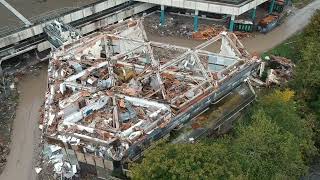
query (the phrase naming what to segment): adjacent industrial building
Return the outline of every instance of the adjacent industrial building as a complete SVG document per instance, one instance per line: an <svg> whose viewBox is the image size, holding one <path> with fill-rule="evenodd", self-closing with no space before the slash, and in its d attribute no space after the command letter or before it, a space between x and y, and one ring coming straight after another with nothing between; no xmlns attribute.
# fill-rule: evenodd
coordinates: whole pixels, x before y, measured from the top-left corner
<svg viewBox="0 0 320 180"><path fill-rule="evenodd" d="M19 3L12 4L2 0L0 4L3 4L10 14L14 14L21 22L13 28L11 24L0 29L0 68L1 63L14 57L22 54L31 52L40 53L45 52L50 49L50 45L47 40L43 28L54 20L58 20L75 28L83 34L89 34L107 25L117 23L136 15L151 12L158 9L160 10L159 24L165 25L165 12L168 7L191 11L190 15L194 18L193 22L194 26L194 32L199 31L199 19L202 12L214 14L220 14L228 17L227 25L229 31L242 30L236 25L243 21L237 21L238 17L246 13L251 13L250 18L246 22L253 26L256 18L257 7L267 3L269 14L278 9L284 7L276 4L286 4L289 0L210 0L206 1L202 0L168 0L164 1L146 0L104 0L96 1L92 0L92 4L84 3L84 7L54 9L45 14L31 14L38 18L28 18L32 15L24 16L24 11L18 11L22 8ZM15 4L18 8L14 6Z"/></svg>

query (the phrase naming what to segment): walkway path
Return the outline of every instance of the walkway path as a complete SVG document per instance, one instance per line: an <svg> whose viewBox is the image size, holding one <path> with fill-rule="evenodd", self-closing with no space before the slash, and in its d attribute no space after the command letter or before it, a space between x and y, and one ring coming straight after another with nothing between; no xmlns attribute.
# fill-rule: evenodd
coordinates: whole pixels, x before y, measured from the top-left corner
<svg viewBox="0 0 320 180"><path fill-rule="evenodd" d="M288 17L286 21L283 24L272 31L266 34L259 34L254 38L242 40L244 45L249 51L261 53L271 49L282 42L290 37L295 33L298 31L302 30L309 22L310 18L314 14L316 10L320 8L320 2L319 0L315 0L314 2L301 9L297 11L292 15Z"/></svg>
<svg viewBox="0 0 320 180"><path fill-rule="evenodd" d="M286 19L284 23L277 27L272 31L266 34L256 33L255 38L246 38L241 40L246 48L252 53L254 52L261 53L269 50L287 39L295 33L301 30L309 23L310 17L314 14L317 9L320 9L320 0L315 0L315 1L303 8L296 11ZM192 47L199 44L203 41L195 41L191 39L184 39L172 37L159 37L158 35L148 34L148 38L153 41L157 41L167 43L183 46Z"/></svg>
<svg viewBox="0 0 320 180"><path fill-rule="evenodd" d="M40 74L36 76L30 74L23 77L20 81L18 86L18 90L20 91L19 103L17 108L16 117L13 124L13 133L12 138L11 151L8 158L8 163L0 177L0 180L32 180L36 179L36 174L33 166L34 162L34 157L37 156L34 149L38 147L40 136L40 132L38 127L38 123L40 115L39 110L44 101L44 97L46 88L47 76L47 67L45 66L40 70Z"/></svg>

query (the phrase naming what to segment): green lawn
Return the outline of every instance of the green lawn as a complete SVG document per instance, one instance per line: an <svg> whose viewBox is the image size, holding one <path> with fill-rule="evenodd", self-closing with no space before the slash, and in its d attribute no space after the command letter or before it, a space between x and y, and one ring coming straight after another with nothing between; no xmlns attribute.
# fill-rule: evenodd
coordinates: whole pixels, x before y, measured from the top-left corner
<svg viewBox="0 0 320 180"><path fill-rule="evenodd" d="M298 8L302 8L312 2L314 0L292 0L293 5Z"/></svg>
<svg viewBox="0 0 320 180"><path fill-rule="evenodd" d="M286 40L286 41L281 44L277 46L271 50L265 53L264 54L263 56L269 55L273 55L285 57L289 59L293 60L293 62L297 62L300 58L299 49L299 39L303 36L301 35L303 34L299 33Z"/></svg>

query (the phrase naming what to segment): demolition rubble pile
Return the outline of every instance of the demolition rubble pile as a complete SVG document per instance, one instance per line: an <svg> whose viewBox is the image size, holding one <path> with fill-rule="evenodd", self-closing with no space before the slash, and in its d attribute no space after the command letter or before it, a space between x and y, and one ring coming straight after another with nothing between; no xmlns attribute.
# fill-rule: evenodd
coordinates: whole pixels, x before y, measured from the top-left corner
<svg viewBox="0 0 320 180"><path fill-rule="evenodd" d="M192 35L192 38L196 40L208 40L220 34L221 32L227 30L223 27L217 27L213 28L215 27L206 26L202 26L198 32L194 32Z"/></svg>
<svg viewBox="0 0 320 180"><path fill-rule="evenodd" d="M192 49L155 42L148 41L141 20L129 20L107 28L102 31L80 39L76 42L64 46L54 52L49 63L48 76L48 91L46 95L45 111L44 118L42 123L45 129L45 134L48 138L57 140L67 144L78 151L107 159L118 161L122 160L128 156L130 147L159 132L191 106L218 89L225 81L245 68L257 62L257 59L252 58L243 47L234 34L224 32L210 40ZM217 41L222 41L219 54L203 50ZM63 160L54 168L60 173L65 166L71 175L75 170L70 163L65 165Z"/></svg>
<svg viewBox="0 0 320 180"><path fill-rule="evenodd" d="M251 81L253 84L251 85L259 86L263 86L270 87L274 85L280 86L284 86L289 80L293 78L293 69L295 66L293 62L291 60L284 57L276 56L272 55L270 56L266 56L265 58L266 62L261 63L259 69L260 73L259 74L259 78L250 77Z"/></svg>
<svg viewBox="0 0 320 180"><path fill-rule="evenodd" d="M63 179L62 177L69 179L75 176L78 176L77 171L78 173L77 167L77 163L75 163L69 160L65 154L63 148L56 145L45 145L43 151L43 155L44 153L43 159L44 159L42 167L36 167L35 170L38 175L39 173L39 178L42 179Z"/></svg>
<svg viewBox="0 0 320 180"><path fill-rule="evenodd" d="M192 38L198 40L207 40L213 37L218 35L221 32L226 30L225 26L220 25L216 25L216 21L214 24L211 20L201 19L199 25L199 32L195 33L194 32L194 27L192 22L192 18L191 18L187 16L180 15L176 15L168 13L166 19L165 24L161 27L159 20L159 13L154 13L152 14L147 16L144 23L146 27L145 27L148 32L152 34L158 34L161 36L169 36L185 38L191 39Z"/></svg>
<svg viewBox="0 0 320 180"><path fill-rule="evenodd" d="M10 151L9 147L11 132L11 128L13 120L14 120L17 103L18 94L15 83L15 79L7 76L3 77L0 76L0 130L0 175L7 161L7 155L8 155Z"/></svg>
<svg viewBox="0 0 320 180"><path fill-rule="evenodd" d="M292 79L293 75L293 69L295 65L293 64L291 60L283 57L275 56L271 55L273 56L270 56L270 60L268 63L270 68L272 68L268 71L268 75L266 81L266 85L269 86L272 84L281 85L287 84L288 80Z"/></svg>
<svg viewBox="0 0 320 180"><path fill-rule="evenodd" d="M266 61L260 64L260 75L259 73L260 79L255 78L251 78L251 79L254 84L254 85L261 86L265 86L270 87L274 85L280 86L284 86L289 80L293 78L293 69L295 65L291 60L284 57L277 56L271 55L272 56L267 56L265 57Z"/></svg>
<svg viewBox="0 0 320 180"><path fill-rule="evenodd" d="M193 32L192 37L193 39L198 40L208 40L220 34L221 32L226 31L226 28L221 26L211 27L213 26L201 26L199 31L197 32ZM235 31L234 33L237 37L239 39L248 38L253 36L253 34L251 33L241 32L239 31Z"/></svg>

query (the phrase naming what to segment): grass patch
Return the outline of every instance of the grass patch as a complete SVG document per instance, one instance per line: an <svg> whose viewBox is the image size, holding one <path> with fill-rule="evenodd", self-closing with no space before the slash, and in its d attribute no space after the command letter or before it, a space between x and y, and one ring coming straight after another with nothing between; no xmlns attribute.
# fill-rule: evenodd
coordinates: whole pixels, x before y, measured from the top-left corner
<svg viewBox="0 0 320 180"><path fill-rule="evenodd" d="M301 46L300 44L302 36L303 36L302 33L298 33L277 46L271 50L263 54L263 57L269 55L273 55L285 57L289 59L293 60L293 62L297 62L301 57L300 52L299 50Z"/></svg>
<svg viewBox="0 0 320 180"><path fill-rule="evenodd" d="M303 8L304 7L313 1L314 0L292 0L292 2L294 6L294 7L299 8Z"/></svg>

